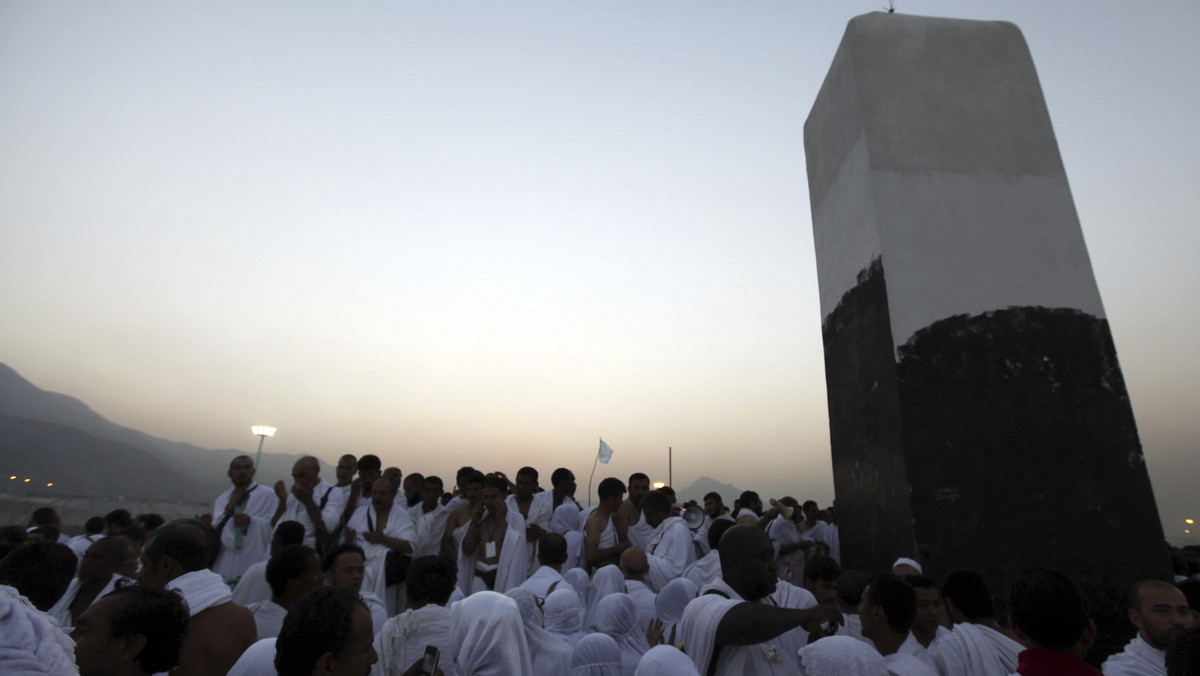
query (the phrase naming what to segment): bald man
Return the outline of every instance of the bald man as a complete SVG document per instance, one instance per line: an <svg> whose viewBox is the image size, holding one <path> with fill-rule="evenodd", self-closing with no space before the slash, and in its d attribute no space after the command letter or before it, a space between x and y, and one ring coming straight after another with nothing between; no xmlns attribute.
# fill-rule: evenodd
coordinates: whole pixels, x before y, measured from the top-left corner
<svg viewBox="0 0 1200 676"><path fill-rule="evenodd" d="M323 540L337 525L345 504L345 496L334 486L319 478L320 467L317 459L311 456L305 456L296 461L292 470L293 483L289 492L283 480L276 482L274 489L279 501L278 507L272 521L273 527L282 521L294 520L302 524L305 530L305 538L303 543L321 552L323 547L318 547L318 540Z"/></svg>
<svg viewBox="0 0 1200 676"><path fill-rule="evenodd" d="M799 668L796 655L782 648L777 638L798 626L811 634L830 635L843 620L840 612L832 605L801 609L777 607L768 597L777 587L777 565L772 544L763 531L753 526L738 525L729 529L721 538L718 547L722 575L701 589L699 596L688 604L682 616L680 628L682 641L700 674L707 674L712 663L717 676L749 673L779 675L796 673Z"/></svg>
<svg viewBox="0 0 1200 676"><path fill-rule="evenodd" d="M633 599L638 610L639 621L643 634L656 617L656 608L655 604L656 594L645 582L650 569L646 553L638 548L629 548L622 553L619 560L619 566L625 580L626 593Z"/></svg>
<svg viewBox="0 0 1200 676"><path fill-rule="evenodd" d="M1166 675L1165 658L1166 650L1172 641L1194 625L1194 619L1185 596L1175 585L1159 580L1145 580L1135 584L1130 590L1128 615L1131 623L1139 630L1122 652L1113 655L1101 666L1105 676Z"/></svg>
<svg viewBox="0 0 1200 676"><path fill-rule="evenodd" d="M346 536L366 553L364 580L362 589L386 601L390 601L389 610L404 610L398 599L388 599L386 575L386 558L390 551L402 556L410 556L413 550L412 543L416 538L416 530L408 511L401 505L395 505L398 486L389 479L381 477L374 482L372 488L372 504L358 509L346 525Z"/></svg>

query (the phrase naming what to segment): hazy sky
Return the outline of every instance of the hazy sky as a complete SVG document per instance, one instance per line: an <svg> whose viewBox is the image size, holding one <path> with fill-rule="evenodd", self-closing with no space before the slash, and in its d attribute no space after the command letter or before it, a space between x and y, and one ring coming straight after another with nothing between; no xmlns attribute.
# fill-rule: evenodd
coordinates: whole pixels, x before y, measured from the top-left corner
<svg viewBox="0 0 1200 676"><path fill-rule="evenodd" d="M822 346L802 128L848 20L886 2L605 1L601 2L4 2L0 15L0 358L40 387L78 397L115 422L202 446L254 449L251 423L279 426L267 450L313 453L333 462L341 452L376 452L389 465L451 477L460 463L498 469L571 467L585 487L600 435L616 449L613 462L596 477L642 470L665 481L667 448L674 447L676 486L706 474L772 495L832 499ZM933 2L898 2L901 13L1014 21L1025 33L1041 80L1124 371L1168 534L1196 504L1193 443L1200 396L1197 236L1200 159L1198 2Z"/></svg>

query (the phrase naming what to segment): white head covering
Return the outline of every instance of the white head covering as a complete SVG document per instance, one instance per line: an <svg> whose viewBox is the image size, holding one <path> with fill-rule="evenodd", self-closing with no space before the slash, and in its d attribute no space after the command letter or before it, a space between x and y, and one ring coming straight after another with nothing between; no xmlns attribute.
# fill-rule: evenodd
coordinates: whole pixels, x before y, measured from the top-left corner
<svg viewBox="0 0 1200 676"><path fill-rule="evenodd" d="M12 586L0 585L0 661L6 674L65 674L76 673L73 641L55 625L50 616L38 610Z"/></svg>
<svg viewBox="0 0 1200 676"><path fill-rule="evenodd" d="M622 672L621 651L619 646L610 636L603 634L588 634L582 638L576 646L572 658L571 676L621 676Z"/></svg>
<svg viewBox="0 0 1200 676"><path fill-rule="evenodd" d="M555 509L551 518L549 531L563 535L570 530L578 530L580 518L580 509L573 503L565 500L560 506Z"/></svg>
<svg viewBox="0 0 1200 676"><path fill-rule="evenodd" d="M590 592L591 581L587 571L580 568L573 568L562 572L563 577L574 589L579 599L582 612L586 617Z"/></svg>
<svg viewBox="0 0 1200 676"><path fill-rule="evenodd" d="M894 562L892 567L893 571L897 566L904 565L910 566L916 570L918 574L923 574L923 570L920 563L910 558L900 557Z"/></svg>
<svg viewBox="0 0 1200 676"><path fill-rule="evenodd" d="M596 570L592 579L585 621L585 630L596 624L596 615L599 602L608 595L625 592L624 577L619 567L615 565L606 565Z"/></svg>
<svg viewBox="0 0 1200 676"><path fill-rule="evenodd" d="M659 645L650 649L640 660L634 676L700 676L699 672L691 659L681 651L673 647L665 645Z"/></svg>
<svg viewBox="0 0 1200 676"><path fill-rule="evenodd" d="M531 659L531 665L535 674L565 674L570 668L573 648L567 641L543 628L543 615L537 604L537 600L533 593L526 589L518 587L510 590L505 594L516 602L523 621Z"/></svg>
<svg viewBox="0 0 1200 676"><path fill-rule="evenodd" d="M597 632L607 634L616 640L621 649L621 656L625 674L631 676L643 654L649 650L649 646L641 628L637 606L631 597L624 593L613 593L601 599L597 606L596 615L596 624Z"/></svg>
<svg viewBox="0 0 1200 676"><path fill-rule="evenodd" d="M665 626L676 623L681 619L685 607L698 594L698 588L694 582L685 578L676 578L663 587L656 598L655 603L657 617Z"/></svg>
<svg viewBox="0 0 1200 676"><path fill-rule="evenodd" d="M847 636L830 636L822 638L798 651L800 663L800 675L805 676L887 676L887 669L883 657L875 650L860 640Z"/></svg>
<svg viewBox="0 0 1200 676"><path fill-rule="evenodd" d="M676 578L670 582L660 591L655 600L656 617L663 625L662 630L665 640L670 641L673 634L676 645L682 640L677 628L687 604L697 596L698 588L694 582L686 578Z"/></svg>
<svg viewBox="0 0 1200 676"><path fill-rule="evenodd" d="M514 600L496 592L482 591L468 597L451 608L450 623L450 645L460 673L464 676L476 675L487 676L523 675L532 673L531 660L522 619L517 604Z"/></svg>
<svg viewBox="0 0 1200 676"><path fill-rule="evenodd" d="M579 640L583 627L583 610L579 603L578 597L573 591L565 589L557 589L547 597L543 607L544 615L544 625L546 630L561 637L573 645Z"/></svg>

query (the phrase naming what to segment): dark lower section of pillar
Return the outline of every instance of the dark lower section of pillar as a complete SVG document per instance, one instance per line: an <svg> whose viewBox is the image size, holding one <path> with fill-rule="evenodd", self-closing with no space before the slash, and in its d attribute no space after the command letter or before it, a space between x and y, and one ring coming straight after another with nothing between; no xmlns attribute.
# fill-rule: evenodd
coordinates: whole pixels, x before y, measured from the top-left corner
<svg viewBox="0 0 1200 676"><path fill-rule="evenodd" d="M1096 645L1094 654L1114 651L1130 637L1121 596L1130 583L1149 576L1171 578L1163 535L1132 412L1107 321L1075 310L1020 307L976 315L946 318L916 333L900 350L898 368L901 429L917 541L927 573L937 579L957 568L974 569L992 582L1001 600L1017 572L1036 565L1054 568L1074 577L1089 593L1105 645Z"/></svg>
<svg viewBox="0 0 1200 676"><path fill-rule="evenodd" d="M856 286L843 296L837 308L826 317L823 330L832 457L843 567L872 572L888 571L897 556L917 557L908 478L902 450L900 407L897 376L885 281L881 261L877 259L859 274Z"/></svg>

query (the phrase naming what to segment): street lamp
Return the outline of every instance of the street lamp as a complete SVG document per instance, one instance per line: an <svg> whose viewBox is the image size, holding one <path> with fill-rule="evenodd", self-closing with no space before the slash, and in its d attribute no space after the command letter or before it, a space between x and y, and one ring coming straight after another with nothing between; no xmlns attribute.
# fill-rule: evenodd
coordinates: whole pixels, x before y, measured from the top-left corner
<svg viewBox="0 0 1200 676"><path fill-rule="evenodd" d="M252 433L260 438L260 440L254 466L257 471L261 455L262 449L265 438L273 436L277 429L275 427L263 425L256 425L251 427Z"/></svg>

